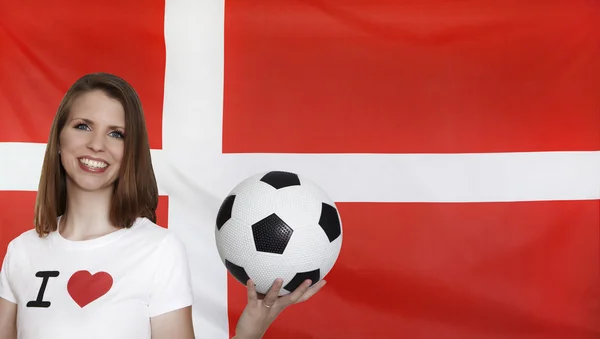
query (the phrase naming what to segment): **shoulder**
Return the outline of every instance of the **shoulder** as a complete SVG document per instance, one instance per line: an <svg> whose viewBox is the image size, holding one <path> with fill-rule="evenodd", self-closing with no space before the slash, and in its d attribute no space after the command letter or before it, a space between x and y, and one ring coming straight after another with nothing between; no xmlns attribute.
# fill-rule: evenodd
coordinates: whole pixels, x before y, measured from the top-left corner
<svg viewBox="0 0 600 339"><path fill-rule="evenodd" d="M149 305L149 313L152 317L189 306L193 304L193 292L189 262L185 246L178 235L170 229L159 226L147 219L139 219L132 229L146 240L141 241L149 252L148 258L149 269L147 273L151 290Z"/></svg>
<svg viewBox="0 0 600 339"><path fill-rule="evenodd" d="M6 247L0 249L0 252L4 251L3 265L3 270L11 267L11 270L15 270L28 260L27 259L32 252L36 252L46 244L46 239L39 236L35 229L31 229L22 233L10 241Z"/></svg>
<svg viewBox="0 0 600 339"><path fill-rule="evenodd" d="M45 237L40 237L38 233L37 233L35 229L30 229L20 234L11 240L8 245L6 250L9 252L26 249L26 248L40 244L43 244L46 239Z"/></svg>
<svg viewBox="0 0 600 339"><path fill-rule="evenodd" d="M156 251L185 251L184 246L179 237L172 231L153 222L146 218L139 218L132 228L132 232L138 240L142 240L148 246L154 247Z"/></svg>

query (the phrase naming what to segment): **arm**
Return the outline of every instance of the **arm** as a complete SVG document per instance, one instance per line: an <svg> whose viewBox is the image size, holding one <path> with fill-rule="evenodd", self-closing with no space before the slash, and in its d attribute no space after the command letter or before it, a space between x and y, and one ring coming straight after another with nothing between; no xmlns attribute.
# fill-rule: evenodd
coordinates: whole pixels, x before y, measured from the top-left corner
<svg viewBox="0 0 600 339"><path fill-rule="evenodd" d="M0 339L17 339L17 307L16 298L9 282L9 272L12 272L14 265L14 241L11 241L8 246L0 271Z"/></svg>
<svg viewBox="0 0 600 339"><path fill-rule="evenodd" d="M17 311L17 304L13 303L2 298L0 298L0 339L16 339L17 337L16 321Z"/></svg>
<svg viewBox="0 0 600 339"><path fill-rule="evenodd" d="M149 306L152 339L194 339L192 316L192 310L193 296L189 266L186 250L184 246L174 234L168 234L154 253L154 271L150 281L151 287L151 292Z"/></svg>
<svg viewBox="0 0 600 339"><path fill-rule="evenodd" d="M156 316L151 318L151 325L152 339L169 339L173 338L182 339L194 339L194 334L192 322L191 306L189 306L184 308ZM0 339L4 339L1 335Z"/></svg>

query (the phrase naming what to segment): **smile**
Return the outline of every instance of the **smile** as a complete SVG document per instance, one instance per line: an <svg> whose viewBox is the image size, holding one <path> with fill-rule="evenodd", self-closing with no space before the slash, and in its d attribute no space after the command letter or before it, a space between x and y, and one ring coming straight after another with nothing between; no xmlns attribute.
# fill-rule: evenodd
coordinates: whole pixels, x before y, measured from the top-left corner
<svg viewBox="0 0 600 339"><path fill-rule="evenodd" d="M81 158L80 157L79 162L81 168L87 171L96 172L102 172L108 167L108 163L105 162L100 160L94 160L87 158Z"/></svg>

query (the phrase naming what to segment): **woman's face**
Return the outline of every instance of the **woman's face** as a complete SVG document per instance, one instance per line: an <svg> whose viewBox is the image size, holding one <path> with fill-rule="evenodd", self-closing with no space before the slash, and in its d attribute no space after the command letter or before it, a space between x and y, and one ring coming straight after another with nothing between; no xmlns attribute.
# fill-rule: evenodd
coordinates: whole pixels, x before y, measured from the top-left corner
<svg viewBox="0 0 600 339"><path fill-rule="evenodd" d="M68 187L77 188L86 191L94 191L110 188L118 177L124 151L125 117L124 109L120 102L107 96L104 92L97 90L80 95L73 103L68 119L59 137L59 146L61 161L67 175Z"/></svg>

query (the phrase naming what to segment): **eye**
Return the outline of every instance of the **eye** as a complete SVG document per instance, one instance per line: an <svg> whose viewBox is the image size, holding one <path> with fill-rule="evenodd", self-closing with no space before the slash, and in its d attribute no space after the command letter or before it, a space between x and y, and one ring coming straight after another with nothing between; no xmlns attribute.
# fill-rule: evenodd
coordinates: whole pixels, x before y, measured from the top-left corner
<svg viewBox="0 0 600 339"><path fill-rule="evenodd" d="M74 128L82 130L88 130L90 129L88 125L84 123L80 123L76 125L75 124Z"/></svg>
<svg viewBox="0 0 600 339"><path fill-rule="evenodd" d="M124 133L123 133L119 131L111 131L113 132L109 133L110 136L115 138L122 139L124 138Z"/></svg>

